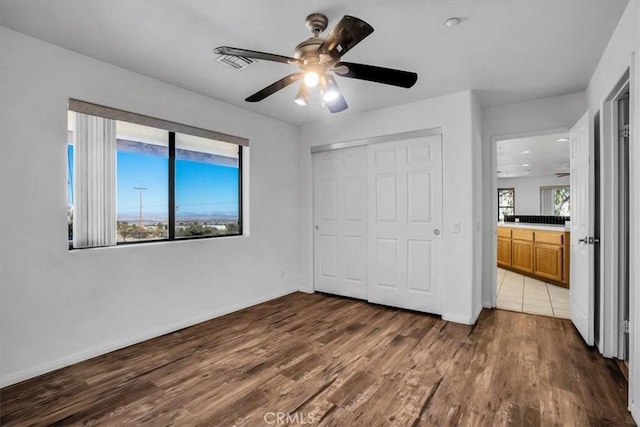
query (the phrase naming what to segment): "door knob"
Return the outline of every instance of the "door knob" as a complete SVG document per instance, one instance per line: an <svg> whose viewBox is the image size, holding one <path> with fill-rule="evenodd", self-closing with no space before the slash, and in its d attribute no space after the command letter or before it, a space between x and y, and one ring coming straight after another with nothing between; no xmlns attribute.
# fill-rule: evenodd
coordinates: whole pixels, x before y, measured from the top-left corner
<svg viewBox="0 0 640 427"><path fill-rule="evenodd" d="M440 234L440 230L438 229L434 229L434 232L433 230L434 235L438 236Z"/></svg>
<svg viewBox="0 0 640 427"><path fill-rule="evenodd" d="M578 240L579 245L581 243L588 244L588 236L586 236L583 238Z"/></svg>

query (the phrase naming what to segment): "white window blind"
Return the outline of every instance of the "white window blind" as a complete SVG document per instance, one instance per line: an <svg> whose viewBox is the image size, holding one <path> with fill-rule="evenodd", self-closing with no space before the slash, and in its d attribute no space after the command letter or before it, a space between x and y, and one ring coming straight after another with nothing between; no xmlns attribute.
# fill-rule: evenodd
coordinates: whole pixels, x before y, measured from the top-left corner
<svg viewBox="0 0 640 427"><path fill-rule="evenodd" d="M116 120L76 113L75 118L74 146L75 151L74 170L74 221L73 244L74 248L81 248L116 245Z"/></svg>
<svg viewBox="0 0 640 427"><path fill-rule="evenodd" d="M554 215L554 200L555 188L547 187L549 188L540 187L540 215Z"/></svg>

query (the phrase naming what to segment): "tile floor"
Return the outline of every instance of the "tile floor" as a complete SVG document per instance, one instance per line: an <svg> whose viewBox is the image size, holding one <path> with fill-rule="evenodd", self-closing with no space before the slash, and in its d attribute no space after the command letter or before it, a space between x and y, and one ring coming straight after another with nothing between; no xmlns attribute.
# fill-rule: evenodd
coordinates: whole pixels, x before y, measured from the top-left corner
<svg viewBox="0 0 640 427"><path fill-rule="evenodd" d="M497 308L511 311L515 311L561 318L569 318L569 289L554 285L549 283L497 267L497 280L498 284L497 301Z"/></svg>

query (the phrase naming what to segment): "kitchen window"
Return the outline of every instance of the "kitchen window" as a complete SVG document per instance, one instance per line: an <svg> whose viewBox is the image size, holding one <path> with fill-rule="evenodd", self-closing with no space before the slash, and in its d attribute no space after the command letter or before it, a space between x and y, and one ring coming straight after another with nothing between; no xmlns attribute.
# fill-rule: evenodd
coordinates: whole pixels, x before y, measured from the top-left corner
<svg viewBox="0 0 640 427"><path fill-rule="evenodd" d="M570 216L570 186L548 186L546 187L540 187L540 197L541 215L564 216Z"/></svg>
<svg viewBox="0 0 640 427"><path fill-rule="evenodd" d="M515 188L498 188L498 221L503 222L505 215L515 215Z"/></svg>

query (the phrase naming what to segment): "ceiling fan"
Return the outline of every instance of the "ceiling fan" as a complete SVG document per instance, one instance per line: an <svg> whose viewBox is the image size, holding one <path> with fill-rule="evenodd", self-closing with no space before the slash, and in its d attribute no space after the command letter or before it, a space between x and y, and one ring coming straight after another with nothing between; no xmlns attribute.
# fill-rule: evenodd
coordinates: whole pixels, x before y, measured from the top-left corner
<svg viewBox="0 0 640 427"><path fill-rule="evenodd" d="M307 105L310 89L318 87L324 104L333 114L349 108L338 87L334 75L408 88L412 87L417 81L417 73L375 66L341 61L342 56L374 31L370 25L361 19L347 15L342 18L325 39L319 35L327 28L329 18L319 13L314 13L307 16L305 23L313 35L296 46L293 57L285 56L226 46L218 47L213 51L217 54L279 62L297 66L302 70L289 75L264 88L245 99L248 102L257 102L302 79L295 101L299 105Z"/></svg>

